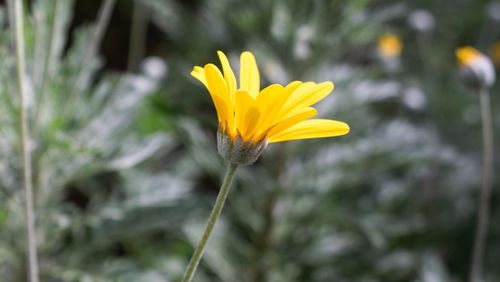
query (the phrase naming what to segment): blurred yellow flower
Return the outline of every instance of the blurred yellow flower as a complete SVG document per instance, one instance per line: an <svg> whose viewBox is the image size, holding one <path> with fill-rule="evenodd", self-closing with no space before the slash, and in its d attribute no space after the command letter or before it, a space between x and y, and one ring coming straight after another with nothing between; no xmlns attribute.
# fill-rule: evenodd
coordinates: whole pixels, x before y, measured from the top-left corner
<svg viewBox="0 0 500 282"><path fill-rule="evenodd" d="M496 41L492 46L490 50L490 54L494 64L498 66L500 66L500 41Z"/></svg>
<svg viewBox="0 0 500 282"><path fill-rule="evenodd" d="M401 40L397 35L393 34L387 34L378 38L377 47L379 54L384 57L390 58L394 58L398 57L401 53L402 52L403 44Z"/></svg>
<svg viewBox="0 0 500 282"><path fill-rule="evenodd" d="M482 54L479 51L472 47L468 46L464 47L461 47L456 50L456 54L459 66L462 67L470 67L477 59L481 58Z"/></svg>
<svg viewBox="0 0 500 282"><path fill-rule="evenodd" d="M470 46L466 46L464 47L458 48L455 52L460 70L460 75L464 80L466 84L474 88L490 87L494 84L495 80L495 70L492 61L486 56L482 53L476 49Z"/></svg>
<svg viewBox="0 0 500 282"><path fill-rule="evenodd" d="M311 138L331 137L347 134L350 127L345 122L323 119L309 119L317 115L317 110L311 106L324 98L333 90L334 86L332 82L325 82L319 83L295 81L285 86L274 84L260 90L260 80L259 71L253 54L248 51L242 53L240 59L239 86L228 60L223 52L217 51L222 67L222 72L213 64L207 64L203 67L195 66L191 74L205 85L209 91L216 109L219 123L218 138L219 152L228 159L235 161L243 151L247 152L256 149L256 159L269 143ZM248 164L256 160L250 157L249 161L237 160L236 162Z"/></svg>

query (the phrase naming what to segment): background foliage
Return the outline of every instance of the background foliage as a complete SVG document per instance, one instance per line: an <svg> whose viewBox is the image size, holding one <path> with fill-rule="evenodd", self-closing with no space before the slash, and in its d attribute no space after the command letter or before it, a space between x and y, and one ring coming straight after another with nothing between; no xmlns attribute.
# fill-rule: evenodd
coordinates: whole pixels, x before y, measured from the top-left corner
<svg viewBox="0 0 500 282"><path fill-rule="evenodd" d="M42 281L178 281L211 210L224 168L215 145L216 117L207 92L188 75L193 66L217 61L216 50L223 50L236 62L240 51L249 49L255 53L265 85L296 80L335 81L335 92L319 105L321 116L349 122L352 132L338 139L298 141L271 146L255 166L242 168L195 280L200 281L296 282L313 281L403 281L442 282L465 281L468 273L480 180L481 146L477 97L464 88L457 76L453 49L466 44L475 45L487 54L494 41L500 39L500 3L492 1L401 1L255 0L187 1L169 0L117 1L108 26L106 15L98 16L101 1L36 0L28 4L26 24L32 148L34 159L37 221ZM25 254L16 93L14 74L15 59L4 5L0 38L0 85L0 281L25 281ZM500 280L497 264L500 259L498 182L495 178L492 216L485 262L486 281ZM382 58L377 51L377 37L389 33L399 34L405 46L400 58ZM135 24L144 23L143 30L130 37L134 9L140 9ZM493 113L499 112L499 99L493 94ZM496 114L496 133L500 121ZM137 54L127 61L130 52Z"/></svg>

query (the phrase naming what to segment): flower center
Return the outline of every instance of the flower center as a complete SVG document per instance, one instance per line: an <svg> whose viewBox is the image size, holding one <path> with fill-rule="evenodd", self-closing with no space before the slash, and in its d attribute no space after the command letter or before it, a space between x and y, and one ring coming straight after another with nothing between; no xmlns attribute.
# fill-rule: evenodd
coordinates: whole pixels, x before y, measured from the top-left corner
<svg viewBox="0 0 500 282"><path fill-rule="evenodd" d="M457 55L458 62L461 67L470 67L473 62L480 57L481 57L481 53L475 49L471 47L462 47L464 48L459 48L456 52L456 57Z"/></svg>

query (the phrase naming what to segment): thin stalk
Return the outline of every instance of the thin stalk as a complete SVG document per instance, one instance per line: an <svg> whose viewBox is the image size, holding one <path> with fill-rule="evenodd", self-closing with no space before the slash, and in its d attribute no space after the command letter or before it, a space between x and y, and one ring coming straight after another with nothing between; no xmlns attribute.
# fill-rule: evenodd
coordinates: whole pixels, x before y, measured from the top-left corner
<svg viewBox="0 0 500 282"><path fill-rule="evenodd" d="M87 75L89 62L97 51L101 44L106 30L109 24L116 1L117 0L106 0L101 4L98 17L92 36L85 52L81 58L81 66L73 80L69 91L66 96L66 99L62 103L62 112L67 115L76 102L74 95L74 91L81 91L86 79L88 79Z"/></svg>
<svg viewBox="0 0 500 282"><path fill-rule="evenodd" d="M98 18L94 32L85 53L82 58L82 66L76 77L75 82L69 94L70 96L75 89L80 89L82 83L85 78L85 73L84 69L91 57L98 49L102 41L105 32L108 26L116 0L105 0L100 9L99 12Z"/></svg>
<svg viewBox="0 0 500 282"><path fill-rule="evenodd" d="M201 239L197 246L193 255L189 263L183 276L182 282L190 282L194 276L195 272L204 252L207 243L212 232L216 222L220 215L226 199L229 193L232 181L235 175L238 165L231 163L228 166L226 173L214 206L211 213Z"/></svg>
<svg viewBox="0 0 500 282"><path fill-rule="evenodd" d="M138 0L134 1L132 22L130 39L129 46L129 50L127 68L130 71L135 71L138 65L139 60L143 57L145 48L145 40L147 31L147 27L146 12L142 4Z"/></svg>
<svg viewBox="0 0 500 282"><path fill-rule="evenodd" d="M40 54L44 48L42 48L44 26L43 21L44 23L46 15L45 11L42 12L40 8L40 3L33 4L33 13L32 11L33 19L33 26L35 30L33 47L32 54L33 61L32 66L32 79L34 84L38 83L40 78L39 75L39 66L42 64L39 62Z"/></svg>
<svg viewBox="0 0 500 282"><path fill-rule="evenodd" d="M35 121L39 121L39 116L46 90L46 82L48 79L48 73L50 69L53 56L54 36L58 23L57 21L58 17L58 8L59 0L54 0L52 10L53 8L53 13L51 21L51 26L49 31L48 40L48 47L45 54L43 68L41 76L40 86L38 90L40 94L38 100L37 106L35 110Z"/></svg>
<svg viewBox="0 0 500 282"><path fill-rule="evenodd" d="M25 52L23 18L22 0L14 0L14 9L9 10L13 13L14 26L17 72L17 83L20 100L20 107L19 114L21 133L21 148L23 160L23 182L25 198L26 225L27 233L29 268L29 276L31 282L39 282L38 265L36 239L33 199L32 174L31 165L31 157L29 145L30 138L29 134L27 118L27 108L25 88Z"/></svg>
<svg viewBox="0 0 500 282"><path fill-rule="evenodd" d="M492 120L490 99L488 90L482 89L479 94L480 98L480 105L482 122L483 144L483 154L482 177L482 181L477 224L475 233L473 255L470 269L470 282L478 282L482 281L482 276L483 260L485 249L489 220L492 184L493 162L493 127Z"/></svg>

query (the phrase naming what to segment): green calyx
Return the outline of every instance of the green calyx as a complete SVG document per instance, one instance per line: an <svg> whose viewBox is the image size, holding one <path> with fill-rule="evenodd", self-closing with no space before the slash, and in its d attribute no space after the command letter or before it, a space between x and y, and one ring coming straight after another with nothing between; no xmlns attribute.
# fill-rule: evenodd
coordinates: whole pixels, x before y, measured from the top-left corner
<svg viewBox="0 0 500 282"><path fill-rule="evenodd" d="M249 141L245 142L239 135L234 139L233 139L228 135L222 132L218 131L217 136L217 145L219 154L225 159L232 163L240 165L249 165L253 164L267 147L268 143L267 140L263 140L256 143Z"/></svg>

